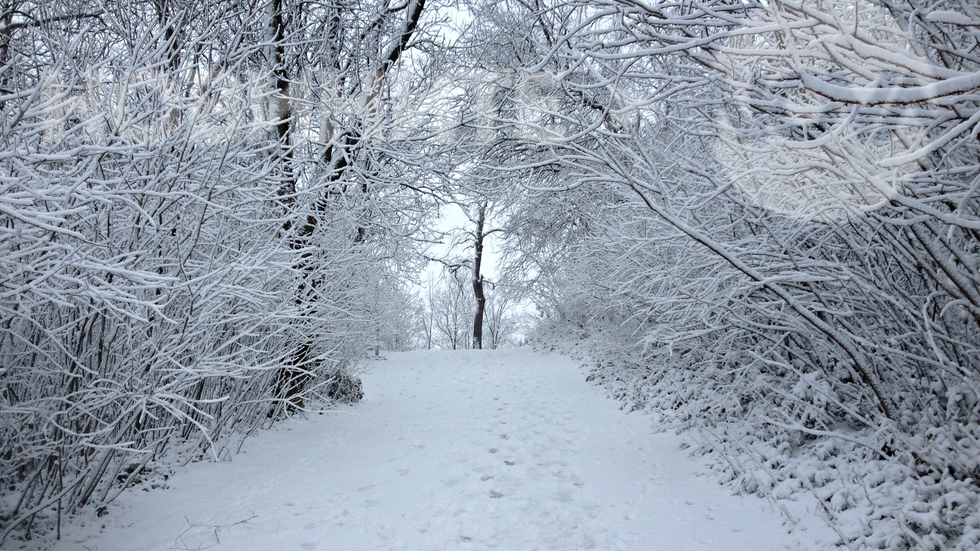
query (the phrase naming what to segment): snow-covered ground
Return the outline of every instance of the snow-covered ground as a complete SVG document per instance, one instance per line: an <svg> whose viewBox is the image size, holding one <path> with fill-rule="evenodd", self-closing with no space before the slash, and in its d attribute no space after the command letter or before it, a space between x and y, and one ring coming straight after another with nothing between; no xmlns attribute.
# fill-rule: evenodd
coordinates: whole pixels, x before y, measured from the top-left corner
<svg viewBox="0 0 980 551"><path fill-rule="evenodd" d="M682 437L654 432L646 414L626 414L598 388L585 383L582 369L565 357L521 350L398 353L373 363L363 376L365 397L361 404L286 422L252 437L233 461L192 463L168 479L169 489L127 492L108 507L106 516L83 515L65 527L55 550L125 551L178 549L277 550L402 550L479 549L524 550L545 549L762 551L788 548L817 549L834 536L814 526L792 534L770 502L754 496L735 496L709 478L694 475L702 467L681 448Z"/></svg>

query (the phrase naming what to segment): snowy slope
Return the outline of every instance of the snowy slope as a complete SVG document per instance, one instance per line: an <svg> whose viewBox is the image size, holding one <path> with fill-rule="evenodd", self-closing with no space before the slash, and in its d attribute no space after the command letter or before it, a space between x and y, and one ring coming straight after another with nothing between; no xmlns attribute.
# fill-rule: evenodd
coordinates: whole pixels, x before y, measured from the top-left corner
<svg viewBox="0 0 980 551"><path fill-rule="evenodd" d="M284 550L598 549L603 550L769 550L812 546L807 533L791 536L770 503L754 496L734 496L711 480L693 475L699 466L680 448L680 436L653 433L648 416L623 413L595 387L585 382L580 368L567 358L520 349L495 351L450 351L391 354L364 373L365 401L355 406L284 423L252 438L231 462L194 462L169 479L169 490L129 491L109 507L107 516L75 519L54 550L124 551L177 549Z"/></svg>

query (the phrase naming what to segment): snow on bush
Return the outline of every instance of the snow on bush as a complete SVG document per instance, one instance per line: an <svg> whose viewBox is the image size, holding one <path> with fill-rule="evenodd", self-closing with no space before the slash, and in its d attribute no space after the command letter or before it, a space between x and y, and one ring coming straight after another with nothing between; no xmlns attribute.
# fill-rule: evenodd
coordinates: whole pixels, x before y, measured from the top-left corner
<svg viewBox="0 0 980 551"><path fill-rule="evenodd" d="M323 48L323 41L301 39L303 19L291 20L293 35L270 42L270 10L205 3L110 3L22 2L4 14L0 67L0 434L0 543L59 526L62 516L91 505L101 510L127 487L140 481L173 446L189 446L212 457L225 458L247 434L287 413L331 399L355 401L363 394L352 372L369 344L381 342L399 318L376 322L400 297L390 278L391 255L379 252L383 227L366 227L365 202L378 209L387 201L337 199L342 183L322 176L324 151L304 144L299 126L294 140L283 139L281 122L270 112L280 91L270 80L284 55L285 43ZM320 119L308 113L294 119L317 125ZM299 99L305 92L298 83L289 91Z"/></svg>
<svg viewBox="0 0 980 551"><path fill-rule="evenodd" d="M580 339L591 360L592 376L629 407L651 411L668 426L700 435L703 450L739 489L783 499L813 498L850 549L975 549L980 479L980 221L977 58L971 52L980 34L977 2L687 2L650 4L605 0L578 4L576 30L539 57L532 69L563 74L555 98L569 97L549 143L530 148L509 169L548 167L533 184L537 205L514 213L515 229L560 228L511 239L511 267L524 280L543 315L544 340Z"/></svg>
<svg viewBox="0 0 980 551"><path fill-rule="evenodd" d="M767 373L754 369L721 369L691 349L681 353L624 346L622 327L591 326L586 337L571 342L561 324L547 324L537 334L534 341L557 349L582 360L589 369L588 379L600 384L627 409L653 414L661 428L683 431L692 436L713 472L737 492L747 492L780 500L804 501L838 532L841 546L850 549L938 549L973 550L980 544L980 490L975 479L978 463L977 426L928 427L928 419L904 430L881 418L875 426L865 426L848 419L837 392L820 372L794 377L788 372ZM739 389L732 384L739 380L746 385Z"/></svg>

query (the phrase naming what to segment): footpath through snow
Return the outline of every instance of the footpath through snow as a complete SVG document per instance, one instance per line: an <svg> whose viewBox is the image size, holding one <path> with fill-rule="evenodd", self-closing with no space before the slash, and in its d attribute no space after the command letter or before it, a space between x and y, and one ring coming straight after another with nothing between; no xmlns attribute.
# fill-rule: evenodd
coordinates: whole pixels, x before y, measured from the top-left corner
<svg viewBox="0 0 980 551"><path fill-rule="evenodd" d="M734 496L707 478L694 476L698 464L678 447L683 440L672 434L655 434L646 415L626 415L598 388L585 383L582 371L568 358L519 350L398 353L373 363L363 376L365 399L356 406L286 422L247 441L243 453L224 463L194 462L169 479L169 490L129 491L109 507L106 517L89 516L65 527L56 550L125 551L182 549L251 550L391 550L496 549L517 551L545 549L761 551L811 546L791 536L770 503L754 496Z"/></svg>

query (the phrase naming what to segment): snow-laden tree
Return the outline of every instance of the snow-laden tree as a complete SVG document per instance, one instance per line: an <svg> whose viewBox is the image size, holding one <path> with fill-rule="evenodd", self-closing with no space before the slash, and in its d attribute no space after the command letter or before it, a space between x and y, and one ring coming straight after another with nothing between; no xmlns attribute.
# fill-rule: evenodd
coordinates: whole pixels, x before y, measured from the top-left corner
<svg viewBox="0 0 980 551"><path fill-rule="evenodd" d="M301 314L294 323L309 335L296 344L293 357L280 373L279 393L292 405L301 407L310 371L322 362L324 350L317 350L320 332L315 328L325 303L319 299L321 286L330 285L322 270L327 262L317 256L319 235L336 236L339 230L328 221L342 218L348 227L339 232L352 250L377 260L405 260L404 243L417 231L425 204L413 171L427 163L427 145L419 139L419 132L428 125L428 114L409 102L425 100L427 76L410 72L396 79L400 60L415 39L426 1L420 0L391 4L387 2L344 4L276 1L269 3L272 43L268 50L276 91L275 117L278 139L282 202L293 216L284 227L299 258L296 268L305 274L298 287L296 302ZM367 282L354 269L346 279L355 289ZM313 193L308 189L311 183L321 187Z"/></svg>
<svg viewBox="0 0 980 551"><path fill-rule="evenodd" d="M250 3L139 0L128 3L23 1L3 2L0 17L0 432L1 540L20 527L28 536L36 518L109 502L178 437L199 440L208 453L222 457L242 437L286 409L306 406L310 398L336 396L355 362L380 341L397 343L391 303L403 296L392 276L404 265L424 207L414 171L426 154L418 138L428 121L425 113L408 105L425 94L425 75L394 76L417 34L424 1L343 4L273 0Z"/></svg>
<svg viewBox="0 0 980 551"><path fill-rule="evenodd" d="M484 349L483 331L487 315L489 288L495 284L486 280L485 251L489 244L489 238L503 229L495 227L493 218L500 204L491 200L484 192L470 186L462 186L458 184L446 187L451 199L451 205L462 212L466 220L466 225L446 231L446 258L430 257L430 260L442 264L443 268L442 277L453 280L441 283L442 288L453 286L465 273L469 274L469 288L472 299L470 305L465 308L472 312L468 341L474 349ZM457 298L442 292L443 300L454 302ZM472 173L464 179L472 179ZM450 309L458 309L455 305ZM488 304L493 309L494 304Z"/></svg>
<svg viewBox="0 0 980 551"><path fill-rule="evenodd" d="M876 460L902 465L880 490L832 504L831 515L859 505L887 518L869 525L862 541L971 547L978 536L966 529L977 515L980 444L980 408L978 226L977 58L973 53L980 16L974 3L862 2L562 2L507 5L538 26L514 39L540 55L523 65L528 87L515 97L515 110L497 124L522 128L525 147L507 166L534 176L529 185L546 194L515 223L560 228L553 239L519 237L515 267L533 275L550 318L569 320L563 327L607 335L602 341L623 360L609 378L613 385L628 369L637 383L621 391L695 426L743 418L758 428L758 453L734 435L717 441L766 469L777 469L768 461L800 446L849 448ZM917 513L944 507L926 481L941 480L944 495L962 495L959 513L945 512L931 520ZM886 495L908 476L918 481L905 512L895 515ZM563 205L603 193L614 197L569 215ZM768 478L731 464L755 485L773 487L785 473ZM589 229L568 237L580 218ZM702 433L724 435L724 427ZM573 199L547 195L561 191Z"/></svg>

